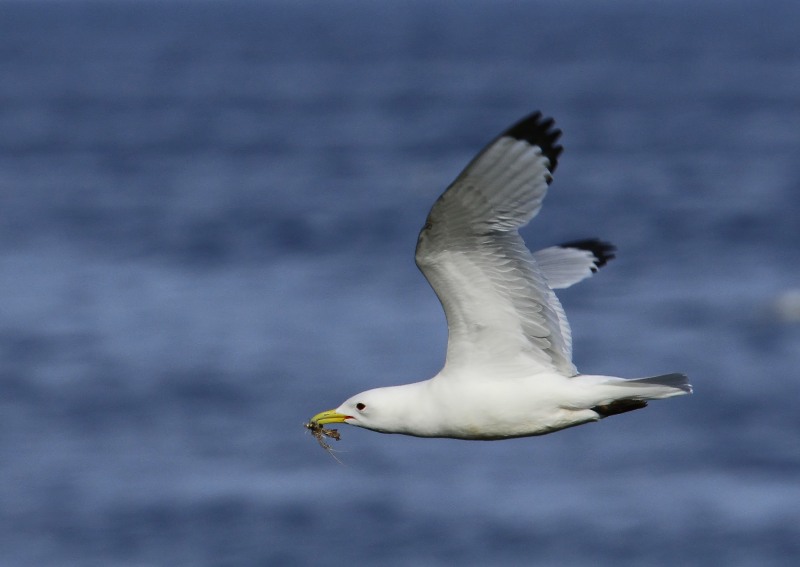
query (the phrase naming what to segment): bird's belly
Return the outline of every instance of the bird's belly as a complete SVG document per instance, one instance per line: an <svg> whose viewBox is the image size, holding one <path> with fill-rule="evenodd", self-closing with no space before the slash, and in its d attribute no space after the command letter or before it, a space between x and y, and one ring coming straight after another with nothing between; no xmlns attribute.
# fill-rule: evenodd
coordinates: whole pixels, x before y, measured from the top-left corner
<svg viewBox="0 0 800 567"><path fill-rule="evenodd" d="M480 440L492 440L541 435L595 420L598 415L591 411L570 409L568 401L571 396L562 379L558 380L518 384L493 383L488 388L478 384L471 390L462 388L458 396L448 396L444 398L457 403L449 403L444 412L447 416L445 437Z"/></svg>
<svg viewBox="0 0 800 567"><path fill-rule="evenodd" d="M580 415L575 410L557 409L545 414L530 414L519 420L486 419L478 420L466 420L455 429L450 436L458 438L478 440L494 440L543 435L594 420L593 416Z"/></svg>

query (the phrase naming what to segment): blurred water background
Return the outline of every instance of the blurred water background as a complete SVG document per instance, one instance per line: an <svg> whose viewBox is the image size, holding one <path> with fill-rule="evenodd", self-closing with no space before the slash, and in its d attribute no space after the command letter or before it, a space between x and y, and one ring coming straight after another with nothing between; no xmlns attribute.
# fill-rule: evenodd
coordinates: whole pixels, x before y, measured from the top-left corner
<svg viewBox="0 0 800 567"><path fill-rule="evenodd" d="M0 1L0 566L371 565L798 565L800 550L800 329L797 302L800 273L800 3L787 1L451 2L444 1L92 2L68 1ZM566 149L542 213L523 233L532 248L595 235L616 243L619 257L594 278L560 294L573 326L576 364L584 371L631 377L684 370L693 380L696 394L546 437L487 443L403 438L343 427L337 465L302 427L304 419L366 388L430 378L442 365L447 329L437 300L412 262L416 236L432 202L481 146L515 120L537 108L557 119Z"/></svg>

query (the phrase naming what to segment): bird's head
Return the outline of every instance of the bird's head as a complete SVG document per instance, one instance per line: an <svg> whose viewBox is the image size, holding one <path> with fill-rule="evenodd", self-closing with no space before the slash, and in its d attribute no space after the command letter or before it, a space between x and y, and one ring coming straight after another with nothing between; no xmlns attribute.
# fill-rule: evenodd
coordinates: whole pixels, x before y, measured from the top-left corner
<svg viewBox="0 0 800 567"><path fill-rule="evenodd" d="M322 412L311 418L310 422L318 426L334 423L345 423L383 433L404 433L408 431L409 418L414 410L414 390L408 388L408 386L402 386L372 389L351 397L335 409Z"/></svg>

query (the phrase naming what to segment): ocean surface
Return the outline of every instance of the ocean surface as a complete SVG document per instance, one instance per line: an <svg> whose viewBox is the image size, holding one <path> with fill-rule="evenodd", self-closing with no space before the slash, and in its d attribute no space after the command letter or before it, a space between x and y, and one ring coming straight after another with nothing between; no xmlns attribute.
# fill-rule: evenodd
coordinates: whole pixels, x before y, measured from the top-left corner
<svg viewBox="0 0 800 567"><path fill-rule="evenodd" d="M800 554L800 2L786 1L453 2L291 1L5 1L0 9L0 566L584 565L799 565ZM696 394L652 404L646 409L542 437L493 442L415 439L342 427L335 462L302 427L308 417L368 388L420 380L436 374L443 362L447 328L440 306L412 259L417 234L433 201L480 148L509 124L537 108L557 119L565 150L542 212L523 233L532 249L595 235L618 245L618 257L593 278L559 294L572 323L578 369L634 377L686 371Z"/></svg>

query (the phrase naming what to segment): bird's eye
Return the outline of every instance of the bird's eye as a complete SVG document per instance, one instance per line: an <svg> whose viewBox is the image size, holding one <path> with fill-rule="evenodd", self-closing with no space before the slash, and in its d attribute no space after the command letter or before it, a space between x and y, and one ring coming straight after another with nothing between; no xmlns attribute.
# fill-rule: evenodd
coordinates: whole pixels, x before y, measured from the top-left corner
<svg viewBox="0 0 800 567"><path fill-rule="evenodd" d="M356 409L360 411L364 410L366 408L365 404L359 402L359 403L356 404Z"/></svg>

